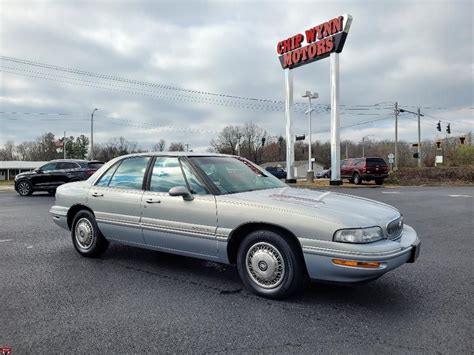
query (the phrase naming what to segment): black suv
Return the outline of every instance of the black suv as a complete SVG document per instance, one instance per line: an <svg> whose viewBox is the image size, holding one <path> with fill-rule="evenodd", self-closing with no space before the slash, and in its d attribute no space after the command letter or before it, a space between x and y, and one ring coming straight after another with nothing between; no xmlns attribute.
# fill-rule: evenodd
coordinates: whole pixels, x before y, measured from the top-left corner
<svg viewBox="0 0 474 355"><path fill-rule="evenodd" d="M95 161L60 159L62 160L53 160L33 171L21 173L15 176L15 190L22 196L26 196L30 195L35 191L46 191L53 195L59 185L70 182L84 180L88 178L104 164L103 162Z"/></svg>

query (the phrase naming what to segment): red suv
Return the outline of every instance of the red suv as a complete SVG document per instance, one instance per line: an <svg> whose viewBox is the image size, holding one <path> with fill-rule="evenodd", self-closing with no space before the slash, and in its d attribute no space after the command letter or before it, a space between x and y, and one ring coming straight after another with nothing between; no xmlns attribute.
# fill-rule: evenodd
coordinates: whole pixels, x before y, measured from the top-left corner
<svg viewBox="0 0 474 355"><path fill-rule="evenodd" d="M384 179L388 177L388 167L386 163L383 158L354 158L352 159L346 159L341 162L341 178L347 178L352 182L357 185L361 184L363 180L368 181L375 180L376 185L382 185L384 180Z"/></svg>

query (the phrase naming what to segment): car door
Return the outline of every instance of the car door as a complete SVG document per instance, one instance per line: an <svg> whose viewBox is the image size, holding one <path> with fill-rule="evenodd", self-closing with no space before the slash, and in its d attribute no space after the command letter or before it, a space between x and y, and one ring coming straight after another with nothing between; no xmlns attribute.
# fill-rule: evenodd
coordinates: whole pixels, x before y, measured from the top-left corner
<svg viewBox="0 0 474 355"><path fill-rule="evenodd" d="M124 159L118 162L108 169L89 190L87 202L94 212L98 226L102 233L109 239L132 244L141 245L145 244L140 227L141 203L143 192L143 180L151 158L147 156L138 156Z"/></svg>
<svg viewBox="0 0 474 355"><path fill-rule="evenodd" d="M77 163L71 162L58 162L58 167L56 179L56 184L59 185L66 183L70 181L74 178L75 174L75 171L79 169L80 167Z"/></svg>
<svg viewBox="0 0 474 355"><path fill-rule="evenodd" d="M194 172L192 167L186 160L175 157L164 157L156 157L150 172L149 183L142 199L142 213L141 224L145 241L149 245L157 249L184 255L207 258L217 257L217 247L216 230L217 226L216 203L214 195L210 194ZM171 188L177 186L185 186L192 192L194 199L186 202L181 196L170 196L168 192Z"/></svg>
<svg viewBox="0 0 474 355"><path fill-rule="evenodd" d="M58 167L58 162L50 162L36 170L36 175L31 178L31 181L33 185L39 188L46 188L54 185L54 181L56 180L56 175Z"/></svg>

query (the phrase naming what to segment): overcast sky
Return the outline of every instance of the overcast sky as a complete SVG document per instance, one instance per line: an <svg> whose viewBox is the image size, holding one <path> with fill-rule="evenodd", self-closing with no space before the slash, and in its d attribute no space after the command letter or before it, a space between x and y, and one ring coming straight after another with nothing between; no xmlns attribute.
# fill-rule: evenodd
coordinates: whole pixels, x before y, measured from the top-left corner
<svg viewBox="0 0 474 355"><path fill-rule="evenodd" d="M44 1L0 0L1 56L73 69L68 71L1 59L0 77L0 145L11 139L17 144L49 131L61 136L65 130L68 135L90 134L90 113L97 106L94 140L102 144L113 137L123 136L147 149L161 138L168 142L179 141L190 144L195 150L206 150L210 141L226 124L240 125L250 121L264 127L272 137L285 133L283 104L210 95L201 92L280 101L284 100L284 75L276 51L277 42L344 13L353 15L353 23L340 59L340 92L343 111L341 122L343 127L370 121L374 122L343 129L340 138L359 141L365 136L376 140L394 137L393 102L398 101L401 108L415 111L418 105L426 115L422 120L422 138L437 138L436 121L443 120L443 137L446 122L450 122L454 135L470 132L473 126L473 1L321 1L299 2L261 1L210 2L182 1ZM324 110L330 103L329 58L294 70L295 102L305 103L300 96L307 90L319 92L318 109L313 120L314 139L329 141L329 113ZM408 114L400 116L399 139L416 141L416 117ZM306 133L307 122L303 112L295 114L295 133ZM110 76L131 80L111 80Z"/></svg>

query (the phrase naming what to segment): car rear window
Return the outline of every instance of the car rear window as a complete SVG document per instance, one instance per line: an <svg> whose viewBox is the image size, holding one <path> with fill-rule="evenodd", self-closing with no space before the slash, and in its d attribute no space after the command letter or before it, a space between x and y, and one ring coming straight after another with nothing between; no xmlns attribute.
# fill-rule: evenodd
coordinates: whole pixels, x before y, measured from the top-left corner
<svg viewBox="0 0 474 355"><path fill-rule="evenodd" d="M366 159L367 165L386 165L386 162L381 158L368 158Z"/></svg>
<svg viewBox="0 0 474 355"><path fill-rule="evenodd" d="M88 168L91 169L97 169L101 168L104 164L103 162L88 162L87 165Z"/></svg>

